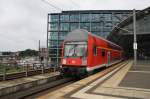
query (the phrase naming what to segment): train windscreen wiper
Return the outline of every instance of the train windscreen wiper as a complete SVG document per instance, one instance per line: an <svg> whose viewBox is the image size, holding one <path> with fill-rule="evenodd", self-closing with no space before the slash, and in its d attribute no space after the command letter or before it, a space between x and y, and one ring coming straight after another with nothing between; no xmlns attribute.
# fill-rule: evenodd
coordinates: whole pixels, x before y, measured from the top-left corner
<svg viewBox="0 0 150 99"><path fill-rule="evenodd" d="M75 45L71 48L70 48L67 56L69 57L70 56L74 56L75 52L75 47L76 49L77 45ZM74 50L72 55L68 55L70 54L72 50Z"/></svg>

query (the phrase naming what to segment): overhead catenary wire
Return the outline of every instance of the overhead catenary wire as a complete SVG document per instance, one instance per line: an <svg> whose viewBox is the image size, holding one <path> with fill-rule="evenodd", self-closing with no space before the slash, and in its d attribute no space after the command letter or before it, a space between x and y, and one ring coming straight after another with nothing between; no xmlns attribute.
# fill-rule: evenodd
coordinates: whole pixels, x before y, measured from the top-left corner
<svg viewBox="0 0 150 99"><path fill-rule="evenodd" d="M40 0L42 1L49 5L57 10L62 11L62 9L51 3L45 0Z"/></svg>
<svg viewBox="0 0 150 99"><path fill-rule="evenodd" d="M72 0L69 0L69 5L68 3L63 4L65 3L63 2L57 2L57 0L41 0L46 3L52 7L56 9L55 10L63 11L64 10L65 7L70 8L75 8L79 9L81 7L79 5ZM57 5L60 5L62 7L64 8L62 8L58 7ZM70 9L65 9L66 10L72 10ZM67 0L67 1L68 1L68 0Z"/></svg>
<svg viewBox="0 0 150 99"><path fill-rule="evenodd" d="M52 3L54 3L52 4L56 6L59 5L60 7L60 5L63 5L60 1L58 2L55 0L47 0ZM61 7L61 10L65 9L63 8L62 7L62 6Z"/></svg>
<svg viewBox="0 0 150 99"><path fill-rule="evenodd" d="M69 0L70 2L78 8L80 8L80 7L77 3L72 0Z"/></svg>

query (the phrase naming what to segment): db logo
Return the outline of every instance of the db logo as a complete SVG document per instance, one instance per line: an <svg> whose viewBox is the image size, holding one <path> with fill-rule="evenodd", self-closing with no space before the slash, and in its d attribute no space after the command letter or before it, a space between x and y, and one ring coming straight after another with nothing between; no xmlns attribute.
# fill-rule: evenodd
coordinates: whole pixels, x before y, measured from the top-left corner
<svg viewBox="0 0 150 99"><path fill-rule="evenodd" d="M75 64L75 62L76 61L72 60L72 63Z"/></svg>

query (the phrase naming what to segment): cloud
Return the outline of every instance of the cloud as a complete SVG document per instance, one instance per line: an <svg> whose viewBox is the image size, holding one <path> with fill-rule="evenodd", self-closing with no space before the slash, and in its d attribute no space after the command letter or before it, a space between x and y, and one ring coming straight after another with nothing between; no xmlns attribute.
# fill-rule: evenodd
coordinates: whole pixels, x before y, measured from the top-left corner
<svg viewBox="0 0 150 99"><path fill-rule="evenodd" d="M79 4L81 8L79 9L89 9L104 10L122 10L129 9L131 10L135 8L136 9L143 9L149 6L150 2L150 0L141 0L143 1L139 0L73 0L79 3L77 4Z"/></svg>
<svg viewBox="0 0 150 99"><path fill-rule="evenodd" d="M42 46L46 46L46 42L47 24L47 13L61 12L59 10L55 9L48 4L45 3L41 0L0 0L0 46L0 51L12 51L23 50L27 48L38 49L38 40L41 40ZM149 6L150 2L150 0L100 0L46 0L50 3L64 10L90 10L94 9L99 10L113 10L128 9L132 9L134 8L139 9L143 9Z"/></svg>
<svg viewBox="0 0 150 99"><path fill-rule="evenodd" d="M0 2L0 41L1 48L0 50L22 50L28 48L38 49L38 40L42 39L41 40L44 42L41 44L45 45L47 44L44 44L46 40L45 38L47 30L47 13L49 12L50 8L44 6L46 5L39 0L14 0L10 1L6 0L3 0L1 1ZM8 46L9 45L11 46Z"/></svg>

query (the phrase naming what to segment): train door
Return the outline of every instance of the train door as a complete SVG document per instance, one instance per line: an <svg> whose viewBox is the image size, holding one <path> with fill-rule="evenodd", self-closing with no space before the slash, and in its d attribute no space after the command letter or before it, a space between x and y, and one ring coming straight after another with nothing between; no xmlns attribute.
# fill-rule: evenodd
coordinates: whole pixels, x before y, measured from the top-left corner
<svg viewBox="0 0 150 99"><path fill-rule="evenodd" d="M108 51L107 56L107 66L110 66L110 51Z"/></svg>

